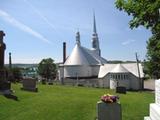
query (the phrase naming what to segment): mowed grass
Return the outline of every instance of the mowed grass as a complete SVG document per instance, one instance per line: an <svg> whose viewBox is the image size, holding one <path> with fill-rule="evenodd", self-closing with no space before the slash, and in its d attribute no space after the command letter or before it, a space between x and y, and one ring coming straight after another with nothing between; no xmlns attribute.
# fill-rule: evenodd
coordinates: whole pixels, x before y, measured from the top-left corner
<svg viewBox="0 0 160 120"><path fill-rule="evenodd" d="M117 93L113 90L95 88L75 87L70 86L50 85L38 85L38 93L29 92L23 91L20 90L21 85L19 84L13 84L11 89L15 90L15 94L19 99L19 101L16 101L9 99L4 98L6 97L0 96L0 120L95 120L96 114L96 103L100 100L100 96L106 93L115 94ZM149 92L127 92L126 96L122 94L116 94L119 95L120 97L120 101L122 106L122 110L123 120L143 120L143 117L149 114L149 104L153 102L154 102L154 94Z"/></svg>

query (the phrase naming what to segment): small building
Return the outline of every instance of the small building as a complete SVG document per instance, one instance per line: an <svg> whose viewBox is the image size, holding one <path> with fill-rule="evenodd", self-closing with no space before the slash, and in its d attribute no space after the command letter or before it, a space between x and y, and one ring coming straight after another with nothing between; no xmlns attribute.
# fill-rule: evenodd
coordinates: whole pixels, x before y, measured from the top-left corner
<svg viewBox="0 0 160 120"><path fill-rule="evenodd" d="M142 64L138 64L139 66L139 74L138 72L138 68L137 63L122 63L120 64L104 64L104 65L100 67L99 76L98 74L99 81L99 85L100 87L104 87L112 89L114 89L119 86L126 87L126 89L137 90L142 89L142 87L143 83L142 78L144 78L144 76Z"/></svg>

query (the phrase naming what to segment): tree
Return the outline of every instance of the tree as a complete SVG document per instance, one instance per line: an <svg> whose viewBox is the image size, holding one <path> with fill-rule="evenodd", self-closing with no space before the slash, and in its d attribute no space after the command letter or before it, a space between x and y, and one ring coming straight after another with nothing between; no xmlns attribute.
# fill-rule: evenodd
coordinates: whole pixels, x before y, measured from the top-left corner
<svg viewBox="0 0 160 120"><path fill-rule="evenodd" d="M150 28L153 34L158 32L159 34L160 32L160 23L159 12L160 4L160 0L116 0L115 5L116 3L116 7L120 10L123 10L129 14L127 15L132 15L133 17L133 18L130 22L130 24L129 22L131 28L137 27L141 25L147 28L148 29Z"/></svg>
<svg viewBox="0 0 160 120"><path fill-rule="evenodd" d="M147 43L147 57L148 61L147 66L148 66L150 75L154 75L156 78L160 78L160 72L157 71L160 71L160 33L160 12L159 14L160 6L160 0L116 0L115 5L116 3L116 7L120 10L122 10L128 13L128 15L134 16L133 17L129 23L131 29L139 27L141 25L150 30L151 30L153 36L151 37Z"/></svg>
<svg viewBox="0 0 160 120"><path fill-rule="evenodd" d="M160 38L156 38L158 37L155 35L153 35L149 40L147 43L147 57L149 61L147 65L149 69L149 75L157 79L160 78Z"/></svg>
<svg viewBox="0 0 160 120"><path fill-rule="evenodd" d="M45 59L43 59L38 65L38 71L39 75L43 77L43 79L44 77L47 82L49 79L54 79L56 76L57 71L57 67L56 64L55 64L53 59L49 58Z"/></svg>
<svg viewBox="0 0 160 120"><path fill-rule="evenodd" d="M22 78L21 68L15 67L11 69L9 73L12 75L8 77L11 77L11 81L14 82L19 82Z"/></svg>

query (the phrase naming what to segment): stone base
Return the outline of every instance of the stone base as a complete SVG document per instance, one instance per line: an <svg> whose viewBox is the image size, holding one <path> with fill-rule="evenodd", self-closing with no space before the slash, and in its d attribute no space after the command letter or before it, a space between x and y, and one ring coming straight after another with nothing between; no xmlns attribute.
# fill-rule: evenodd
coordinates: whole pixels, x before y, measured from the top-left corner
<svg viewBox="0 0 160 120"><path fill-rule="evenodd" d="M21 88L21 90L34 92L38 92L38 88Z"/></svg>
<svg viewBox="0 0 160 120"><path fill-rule="evenodd" d="M160 106L156 104L150 104L150 118L153 120L160 120Z"/></svg>
<svg viewBox="0 0 160 120"><path fill-rule="evenodd" d="M153 103L151 104L150 105L150 116L149 117L145 117L144 120L160 120L160 105Z"/></svg>
<svg viewBox="0 0 160 120"><path fill-rule="evenodd" d="M11 83L8 81L0 81L0 91L10 90L11 88Z"/></svg>
<svg viewBox="0 0 160 120"><path fill-rule="evenodd" d="M149 117L144 117L144 120L151 120L151 118Z"/></svg>

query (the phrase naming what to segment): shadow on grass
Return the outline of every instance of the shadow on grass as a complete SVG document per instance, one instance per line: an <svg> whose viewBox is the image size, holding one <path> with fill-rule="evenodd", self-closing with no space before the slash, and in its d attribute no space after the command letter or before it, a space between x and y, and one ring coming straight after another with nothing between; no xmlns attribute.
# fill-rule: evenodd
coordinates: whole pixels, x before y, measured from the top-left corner
<svg viewBox="0 0 160 120"><path fill-rule="evenodd" d="M14 101L19 101L17 96L10 94L4 94L4 98L5 97L9 99L16 100Z"/></svg>

